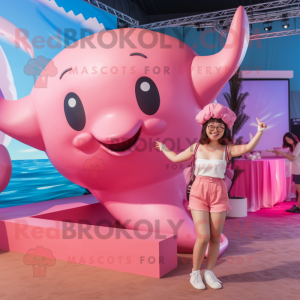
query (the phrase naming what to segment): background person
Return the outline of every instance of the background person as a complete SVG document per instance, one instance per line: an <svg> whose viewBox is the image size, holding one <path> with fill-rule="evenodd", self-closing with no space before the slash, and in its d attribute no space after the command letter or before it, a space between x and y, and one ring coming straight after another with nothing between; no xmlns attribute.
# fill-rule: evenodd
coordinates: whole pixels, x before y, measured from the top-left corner
<svg viewBox="0 0 300 300"><path fill-rule="evenodd" d="M297 136L289 132L288 132L284 135L283 140L283 144L282 148L289 148L289 152L287 153L282 152L277 150L271 150L278 155L281 155L293 162L292 163L292 168L293 180L295 183L296 191L297 191L296 195L297 199L297 205L293 205L293 207L285 211L288 211L286 212L300 213L300 144L298 139Z"/></svg>

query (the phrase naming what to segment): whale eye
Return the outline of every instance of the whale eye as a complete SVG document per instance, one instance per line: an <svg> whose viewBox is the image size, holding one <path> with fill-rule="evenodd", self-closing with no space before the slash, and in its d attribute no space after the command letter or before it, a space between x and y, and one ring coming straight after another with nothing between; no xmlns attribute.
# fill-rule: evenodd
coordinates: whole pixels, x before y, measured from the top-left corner
<svg viewBox="0 0 300 300"><path fill-rule="evenodd" d="M84 108L82 103L78 95L72 92L67 94L64 101L64 109L66 118L68 123L74 130L79 131L83 130L85 126L86 122L86 118Z"/></svg>
<svg viewBox="0 0 300 300"><path fill-rule="evenodd" d="M154 81L149 78L145 76L143 76L138 79L135 86L135 92L138 105L142 112L148 115L153 115L158 111L160 104L160 97L158 89Z"/></svg>

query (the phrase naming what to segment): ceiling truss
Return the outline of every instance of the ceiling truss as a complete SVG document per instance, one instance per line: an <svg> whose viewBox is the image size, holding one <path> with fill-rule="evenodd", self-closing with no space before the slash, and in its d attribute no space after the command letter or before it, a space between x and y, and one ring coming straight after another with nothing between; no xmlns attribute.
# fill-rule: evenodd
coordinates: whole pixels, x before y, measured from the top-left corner
<svg viewBox="0 0 300 300"><path fill-rule="evenodd" d="M128 23L129 27L146 29L151 30L170 27L181 27L204 28L212 28L221 35L226 38L228 34L228 26L229 28L236 9L237 8L201 14L186 17L173 19L164 21L140 25L138 21L104 4L97 0L83 0L107 12ZM280 20L300 17L300 0L282 0L246 6L244 6L248 16L249 24L257 23L270 22ZM251 40L270 38L300 34L300 30L296 29L294 30L286 30L278 32L270 32L259 34L252 34L249 39Z"/></svg>
<svg viewBox="0 0 300 300"><path fill-rule="evenodd" d="M124 21L133 26L138 26L140 22L123 13L97 0L82 0L84 1L99 8L100 9L105 11L111 14Z"/></svg>

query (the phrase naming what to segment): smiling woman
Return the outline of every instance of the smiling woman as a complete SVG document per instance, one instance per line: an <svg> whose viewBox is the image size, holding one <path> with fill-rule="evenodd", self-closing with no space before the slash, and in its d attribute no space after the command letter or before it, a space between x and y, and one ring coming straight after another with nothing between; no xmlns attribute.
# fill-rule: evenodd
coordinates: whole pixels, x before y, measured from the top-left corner
<svg viewBox="0 0 300 300"><path fill-rule="evenodd" d="M207 252L207 269L204 274L204 279L209 286L215 289L222 288L221 281L217 279L212 270L215 265L221 243L221 235L227 212L232 208L229 205L229 201L225 179L226 164L231 157L239 156L242 152L255 147L262 135L262 132L266 129L266 125L257 119L258 124L258 133L244 150L238 150L230 145L232 141L231 130L237 117L232 110L218 103L211 103L203 108L196 117L196 121L202 126L201 136L197 144L192 144L192 152L190 147L178 155L167 148L164 144L157 142L157 146L168 158L174 162L180 162L188 160L193 156L195 157L195 169L194 171L195 179L190 190L189 205L188 207L191 211L198 237L195 244L193 254L194 259L190 282L196 288L201 289L205 289L200 274L200 267L204 257Z"/></svg>
<svg viewBox="0 0 300 300"><path fill-rule="evenodd" d="M216 144L217 148L220 145L225 145L231 143L232 143L232 139L230 131L227 126L225 122L221 119L215 118L211 118L203 124L203 128L201 133L200 142L203 145L208 144L212 141L216 140L217 141L219 140L218 144Z"/></svg>

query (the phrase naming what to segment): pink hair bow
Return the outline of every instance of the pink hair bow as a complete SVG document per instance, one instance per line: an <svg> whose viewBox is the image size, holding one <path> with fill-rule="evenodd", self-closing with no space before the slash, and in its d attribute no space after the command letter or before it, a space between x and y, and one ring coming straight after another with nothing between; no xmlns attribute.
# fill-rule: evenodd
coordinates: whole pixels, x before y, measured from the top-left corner
<svg viewBox="0 0 300 300"><path fill-rule="evenodd" d="M213 118L222 119L229 129L231 129L236 119L236 115L235 114L232 110L225 106L219 103L212 103L205 106L202 111L199 112L196 117L196 121L202 125L206 122L211 118Z"/></svg>

